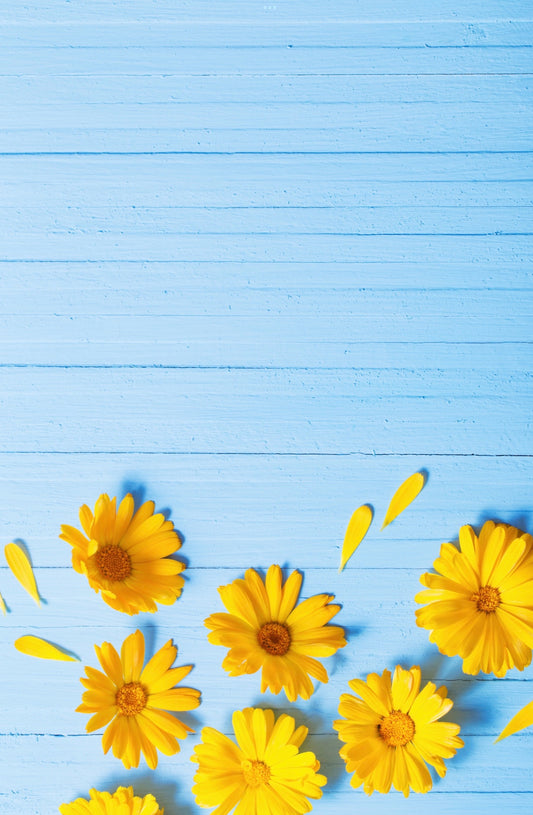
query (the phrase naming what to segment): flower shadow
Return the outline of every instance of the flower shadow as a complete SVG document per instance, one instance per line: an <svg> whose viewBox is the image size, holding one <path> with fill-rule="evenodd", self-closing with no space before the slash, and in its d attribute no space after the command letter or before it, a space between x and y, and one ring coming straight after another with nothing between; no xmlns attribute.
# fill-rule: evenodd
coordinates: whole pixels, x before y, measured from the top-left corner
<svg viewBox="0 0 533 815"><path fill-rule="evenodd" d="M352 650L354 647L354 640L363 634L365 627L361 625L350 625L342 624L347 642L346 646L338 651L324 662L327 668L330 677L335 675L336 673L341 672L353 664L353 655Z"/></svg>
<svg viewBox="0 0 533 815"><path fill-rule="evenodd" d="M481 513L480 512L478 523L473 525L476 528L481 528L485 522L491 520L497 523L505 523L515 527L523 532L527 532L531 525L533 517L533 512L521 511L523 512L511 514L509 518L505 520L498 517L501 511L502 510L487 510Z"/></svg>
<svg viewBox="0 0 533 815"><path fill-rule="evenodd" d="M135 509L137 510L146 500L146 486L135 481L126 479L123 482L121 486L121 498L127 494L131 494L134 500Z"/></svg>
<svg viewBox="0 0 533 815"><path fill-rule="evenodd" d="M134 500L135 510L138 510L141 505L147 500L146 497L147 490L146 485L126 478L121 485L121 496L131 494ZM159 508L155 507L156 512L163 515L166 521L172 517L172 509L168 507ZM187 569L189 565L189 560L182 555L180 550L180 557L169 556L170 559L174 559L184 564ZM174 528L182 546L186 541L185 534L175 527ZM183 574L184 579L187 580L186 574Z"/></svg>
<svg viewBox="0 0 533 815"><path fill-rule="evenodd" d="M156 648L157 625L155 623L152 619L147 619L137 625L144 637L145 645L145 663L155 654Z"/></svg>

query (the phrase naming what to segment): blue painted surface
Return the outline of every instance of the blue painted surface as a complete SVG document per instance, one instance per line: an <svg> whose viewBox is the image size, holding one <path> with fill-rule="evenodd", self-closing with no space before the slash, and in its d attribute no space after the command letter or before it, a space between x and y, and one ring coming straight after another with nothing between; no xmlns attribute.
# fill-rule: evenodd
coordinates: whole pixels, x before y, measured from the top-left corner
<svg viewBox="0 0 533 815"><path fill-rule="evenodd" d="M11 611L2 622L1 767L0 812L46 815L90 788L132 783L139 792L154 791L168 815L199 812L191 797L193 736L177 757L162 759L157 771L129 771L101 751L99 734L84 736L85 717L74 712L81 693L79 664L40 663L16 653L11 642L24 633L41 634L94 663L93 643L119 642L139 624L153 650L173 636L179 647L178 664L195 663L192 680L203 692L203 704L189 721L227 730L234 704L269 704L310 725L310 742L330 779L316 815L363 813L527 813L533 809L531 730L494 745L493 740L514 712L533 697L533 669L499 680L466 678L458 660L442 658L414 622L414 593L444 540L455 540L460 525L497 517L533 532L531 485L533 445L530 431L533 282L531 227L532 24L530 3L507 0L443 0L439 2L364 0L258 2L253 0L27 2L23 5L0 2L0 302L1 514L3 542L22 538L31 551L45 605L38 611L4 566L0 570L0 589ZM258 694L258 676L229 680L220 667L224 650L207 645L202 619L220 607L216 588L252 566L264 569L273 562L304 571L304 593L333 592L343 607L338 619L350 635L348 647L327 663L331 678L306 704ZM467 744L428 796L372 796L350 790L331 723L348 679L397 664L421 664L425 678L446 681ZM133 620L109 610L70 567L68 547L57 539L60 523L75 523L78 507L104 491L119 495L131 489L168 511L184 538L183 554L189 564L184 594L174 607ZM343 574L336 572L346 522L359 503L372 503L378 522L399 482L421 467L429 472L428 485L413 506L381 534L377 522Z"/></svg>

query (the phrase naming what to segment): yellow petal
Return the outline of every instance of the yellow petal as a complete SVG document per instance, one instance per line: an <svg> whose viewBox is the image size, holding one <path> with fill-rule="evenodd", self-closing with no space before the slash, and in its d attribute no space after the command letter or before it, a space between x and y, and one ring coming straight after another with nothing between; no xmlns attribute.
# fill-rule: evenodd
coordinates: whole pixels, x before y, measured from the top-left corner
<svg viewBox="0 0 533 815"><path fill-rule="evenodd" d="M30 561L27 554L22 547L14 543L10 543L6 545L4 550L7 563L16 578L24 588L36 602L39 606L41 602L35 579Z"/></svg>
<svg viewBox="0 0 533 815"><path fill-rule="evenodd" d="M6 615L7 613L7 608L4 600L1 594L0 595L0 609L1 609L3 614Z"/></svg>
<svg viewBox="0 0 533 815"><path fill-rule="evenodd" d="M425 484L425 478L422 473L417 472L405 480L396 491L389 505L382 527L383 529L408 507L413 500L418 496Z"/></svg>
<svg viewBox="0 0 533 815"><path fill-rule="evenodd" d="M525 728L533 724L533 700L515 714L515 715L506 726L495 741L497 742L520 730Z"/></svg>
<svg viewBox="0 0 533 815"><path fill-rule="evenodd" d="M353 513L349 522L344 539L339 570L341 572L349 559L353 554L365 536L370 526L373 516L372 508L368 505L362 505Z"/></svg>
<svg viewBox="0 0 533 815"><path fill-rule="evenodd" d="M38 658L65 661L78 661L80 660L62 649L43 639L31 635L27 635L17 639L14 644L16 649L20 652Z"/></svg>

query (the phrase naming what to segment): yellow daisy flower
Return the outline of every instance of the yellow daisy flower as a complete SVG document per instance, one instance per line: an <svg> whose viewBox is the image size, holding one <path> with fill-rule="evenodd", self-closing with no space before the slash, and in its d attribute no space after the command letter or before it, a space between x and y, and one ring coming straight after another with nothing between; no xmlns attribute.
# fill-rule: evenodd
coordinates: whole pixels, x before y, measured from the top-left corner
<svg viewBox="0 0 533 815"><path fill-rule="evenodd" d="M426 764L433 766L441 778L447 771L443 759L452 757L464 743L457 735L461 727L455 724L437 721L449 711L453 705L444 686L439 688L429 681L420 692L421 672L417 665L406 671L398 665L391 680L391 673L386 669L381 676L374 673L369 674L366 681L354 679L348 683L358 698L346 693L341 695L338 713L346 718L335 721L333 725L345 745L339 752L345 761L347 772L352 773L351 785L356 788L364 784L364 791L369 795L376 791L387 794L392 786L408 797L410 791L425 793L432 788L432 779Z"/></svg>
<svg viewBox="0 0 533 815"><path fill-rule="evenodd" d="M326 784L327 779L318 773L320 765L313 752L298 752L309 730L302 725L296 729L293 717L283 714L276 719L273 711L269 709L248 708L233 713L232 722L237 743L216 730L208 727L202 730L203 743L197 745L191 760L199 764L193 788L197 804L202 807L217 807L211 815L227 815L236 807L235 815L299 815L311 811L312 807L308 799L319 799L322 795L321 787Z"/></svg>
<svg viewBox="0 0 533 815"><path fill-rule="evenodd" d="M121 760L127 769L138 766L141 750L149 767L154 769L158 764L157 749L166 755L173 755L181 750L177 740L185 738L193 730L166 711L189 711L200 705L200 692L191 688L174 686L190 673L192 666L171 668L177 654L177 649L170 640L150 659L144 668L144 638L139 629L124 640L120 656L108 641L94 647L103 672L91 667L84 668L87 675L80 680L87 689L82 696L82 703L76 711L93 714L85 727L88 733L108 725L101 739L105 754L112 747L113 755Z"/></svg>
<svg viewBox="0 0 533 815"><path fill-rule="evenodd" d="M265 581L254 569L247 570L244 577L218 589L228 613L214 613L205 620L205 626L211 630L208 636L210 642L230 649L222 664L231 676L254 673L262 668L261 693L268 688L277 695L283 687L291 703L299 696L308 700L314 689L310 676L327 684L328 675L323 665L314 658L331 656L340 648L345 646L344 630L340 627L326 625L341 608L337 605L331 605L332 595L323 594L314 596L297 605L303 576L295 570L283 585L281 568L273 564L268 570Z"/></svg>
<svg viewBox="0 0 533 815"><path fill-rule="evenodd" d="M166 520L162 514L154 514L155 502L147 501L134 514L134 499L127 493L116 510L116 498L111 499L103 493L96 502L94 513L84 504L79 511L80 519L85 535L77 529L68 525L62 525L60 538L72 545L72 565L76 572L86 575L90 585L96 592L101 592L104 601L113 608L131 615L140 612L156 612L156 603L171 605L180 596L184 580L180 573L186 568L183 563L168 557L181 547L181 542L171 522Z"/></svg>
<svg viewBox="0 0 533 815"><path fill-rule="evenodd" d="M132 787L119 787L115 793L101 792L94 789L90 789L90 799L77 798L74 802L60 805L59 812L63 815L164 815L164 809L159 807L158 803L153 795L149 794L143 797L134 796Z"/></svg>
<svg viewBox="0 0 533 815"><path fill-rule="evenodd" d="M417 625L432 631L429 639L437 645L441 653L451 656L458 655L463 659L463 671L468 674L492 673L501 678L513 667L522 670L531 663L533 643L533 537L509 525L486 521L478 537L470 526L463 526L459 533L459 549L452 543L441 544L440 556L433 564L437 574L424 573L419 580L427 589L417 594L414 600L426 606L416 611Z"/></svg>

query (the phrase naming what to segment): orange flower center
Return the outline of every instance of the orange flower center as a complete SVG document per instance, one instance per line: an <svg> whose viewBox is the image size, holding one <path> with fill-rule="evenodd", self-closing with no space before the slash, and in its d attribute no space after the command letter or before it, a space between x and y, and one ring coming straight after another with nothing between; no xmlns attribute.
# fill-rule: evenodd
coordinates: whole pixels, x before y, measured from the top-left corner
<svg viewBox="0 0 533 815"><path fill-rule="evenodd" d="M139 713L145 708L147 701L147 695L141 684L137 682L131 682L119 688L116 694L116 703L120 713L126 716L133 716Z"/></svg>
<svg viewBox="0 0 533 815"><path fill-rule="evenodd" d="M127 552L118 545L112 544L107 544L97 550L95 557L95 562L98 570L103 577L115 582L125 580L131 573L131 559Z"/></svg>
<svg viewBox="0 0 533 815"><path fill-rule="evenodd" d="M245 781L250 786L255 788L268 783L271 775L271 770L264 762L255 760L244 760L241 765Z"/></svg>
<svg viewBox="0 0 533 815"><path fill-rule="evenodd" d="M480 588L476 593L472 595L471 600L475 602L479 611L487 613L491 613L495 611L500 604L501 600L500 593L498 589L488 585Z"/></svg>
<svg viewBox="0 0 533 815"><path fill-rule="evenodd" d="M289 630L284 624L276 622L270 622L263 625L259 631L257 637L259 644L264 650L273 655L283 655L287 653L290 647L291 641Z"/></svg>
<svg viewBox="0 0 533 815"><path fill-rule="evenodd" d="M384 717L378 727L379 734L388 746L402 746L411 741L415 733L415 724L411 717L407 714L398 710L394 710L386 717Z"/></svg>

